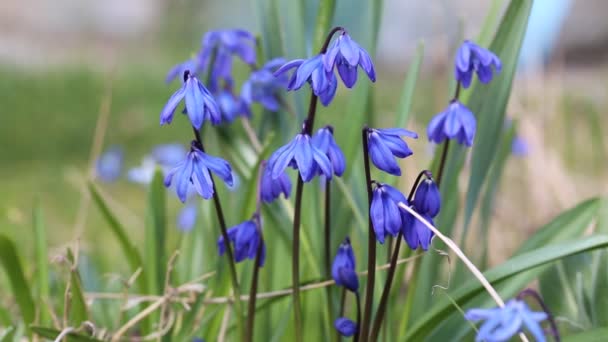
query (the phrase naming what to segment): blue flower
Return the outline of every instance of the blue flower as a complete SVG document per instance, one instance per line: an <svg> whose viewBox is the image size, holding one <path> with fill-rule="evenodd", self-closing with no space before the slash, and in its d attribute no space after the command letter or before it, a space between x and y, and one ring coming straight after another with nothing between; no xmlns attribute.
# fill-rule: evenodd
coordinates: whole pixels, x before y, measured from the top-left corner
<svg viewBox="0 0 608 342"><path fill-rule="evenodd" d="M219 106L222 117L222 121L229 123L233 121L237 117L242 114L248 113L246 106L242 100L234 95L231 89L227 88L223 88L215 93L215 98Z"/></svg>
<svg viewBox="0 0 608 342"><path fill-rule="evenodd" d="M349 239L347 236L344 241L340 245L337 253L333 261L332 268L332 277L337 285L346 287L348 289L353 292L357 292L359 287L359 283L356 271L356 259Z"/></svg>
<svg viewBox="0 0 608 342"><path fill-rule="evenodd" d="M273 112L277 112L280 108L280 104L278 100L279 92L287 86L288 81L287 76L283 74L278 77L274 77L273 71L286 62L284 58L276 58L269 61L261 68L252 72L248 80L243 83L241 90L241 100L245 103L248 110L248 114L250 115L249 109L254 102L258 102L265 108Z"/></svg>
<svg viewBox="0 0 608 342"><path fill-rule="evenodd" d="M343 30L341 35L337 38L332 47L323 56L323 64L327 72L332 72L335 65L341 78L347 88L352 88L356 82L357 78L357 67L360 66L366 73L371 81L375 82L376 78L373 64L371 58L367 52L362 48Z"/></svg>
<svg viewBox="0 0 608 342"><path fill-rule="evenodd" d="M468 88L471 84L473 72L477 73L479 80L483 83L489 83L492 79L493 75L493 71L500 72L502 67L500 59L492 52L475 44L469 40L465 40L456 53L455 62L455 79L460 82L464 88Z"/></svg>
<svg viewBox="0 0 608 342"><path fill-rule="evenodd" d="M170 83L172 81L177 77L181 77L187 71L191 72L196 74L202 71L201 69L200 62L197 58L192 58L187 60L172 67L167 74L165 81L166 83Z"/></svg>
<svg viewBox="0 0 608 342"><path fill-rule="evenodd" d="M458 101L452 101L446 110L438 114L431 119L427 128L427 133L429 140L438 144L447 139L456 139L458 143L468 146L472 146L476 131L476 119L472 112L465 106Z"/></svg>
<svg viewBox="0 0 608 342"><path fill-rule="evenodd" d="M262 249L259 264L260 267L264 265L266 254L266 248L260 236L260 233L256 224L252 219L241 223L233 227L229 228L228 233L229 240L233 243L234 249L234 258L236 262L240 262L247 258L254 260L260 243L262 243ZM226 247L225 241L223 236L220 236L217 241L219 255L223 255L225 253Z"/></svg>
<svg viewBox="0 0 608 342"><path fill-rule="evenodd" d="M305 82L309 83L314 94L319 97L321 103L325 106L329 105L335 95L337 87L337 80L333 72L326 72L323 62L323 53L307 60L299 59L288 62L275 71L274 75L278 77L285 73L292 68L296 68L291 77L287 86L287 90L297 90L301 88Z"/></svg>
<svg viewBox="0 0 608 342"><path fill-rule="evenodd" d="M433 232L426 227L421 221L405 210L401 210L402 215L401 215L403 223L401 228L403 236L409 247L413 250L416 250L419 246L426 252L430 246L434 236ZM432 225L434 224L432 218L426 214L418 212L422 217ZM415 206L409 206L414 210L416 210Z"/></svg>
<svg viewBox="0 0 608 342"><path fill-rule="evenodd" d="M197 206L195 203L190 203L183 208L179 213L177 219L177 226L181 231L186 232L190 232L195 225L198 213Z"/></svg>
<svg viewBox="0 0 608 342"><path fill-rule="evenodd" d="M335 141L333 134L333 127L327 126L318 130L316 134L312 138L312 142L315 147L324 152L332 163L333 173L337 176L342 176L345 170L345 158L343 153L340 148Z"/></svg>
<svg viewBox="0 0 608 342"><path fill-rule="evenodd" d="M420 183L416 189L415 196L412 202L417 211L421 213L425 214L431 217L435 217L439 213L441 206L441 199L439 190L435 182L431 179L427 178Z"/></svg>
<svg viewBox="0 0 608 342"><path fill-rule="evenodd" d="M197 78L194 74L187 71L184 74L184 82L181 88L172 95L162 110L160 120L160 125L168 124L172 121L176 107L185 98L185 108L192 124L196 129L200 129L205 120L209 120L215 125L220 123L221 119L221 113L215 101L209 92L201 82Z"/></svg>
<svg viewBox="0 0 608 342"><path fill-rule="evenodd" d="M530 309L524 301L514 299L508 301L503 308L481 309L471 309L466 312L465 317L467 320L475 322L480 321L485 321L481 326L474 341L479 342L483 341L492 342L501 342L510 340L513 336L520 332L525 328L532 334L537 342L544 342L546 339L542 328L540 322L548 318L546 312L535 312Z"/></svg>
<svg viewBox="0 0 608 342"><path fill-rule="evenodd" d="M210 66L210 81L209 88L216 91L220 78L230 82L232 81L232 55L237 55L246 63L250 65L255 65L256 61L255 42L255 36L251 33L245 30L237 29L232 29L228 30L219 30L207 32L203 38L202 43L202 49L200 53L200 64L206 68L213 57L213 65Z"/></svg>
<svg viewBox="0 0 608 342"><path fill-rule="evenodd" d="M357 331L357 324L348 318L342 317L339 318L334 321L334 326L341 336L348 337L353 336Z"/></svg>
<svg viewBox="0 0 608 342"><path fill-rule="evenodd" d="M261 196L263 202L270 203L280 196L281 192L285 198L289 198L291 191L292 186L291 181L289 177L286 172L282 172L277 179L273 179L269 168L265 167L260 186Z"/></svg>
<svg viewBox="0 0 608 342"><path fill-rule="evenodd" d="M525 139L521 137L516 135L513 139L512 141L511 150L512 154L519 157L524 157L528 155L529 153L529 148L528 144Z"/></svg>
<svg viewBox="0 0 608 342"><path fill-rule="evenodd" d="M402 227L402 214L398 206L399 201L408 204L405 196L395 188L389 185L381 183L376 183L376 187L373 191L372 200L370 208L370 215L376 238L381 244L383 244L387 235L396 236Z"/></svg>
<svg viewBox="0 0 608 342"><path fill-rule="evenodd" d="M297 135L291 142L275 151L268 160L267 167L270 171L270 175L273 180L278 179L285 170L287 166L291 166L300 171L301 179L305 182L309 182L317 173L317 167L327 178L331 178L333 172L332 165L325 153L313 145L311 141L311 137L306 134L302 133Z"/></svg>
<svg viewBox="0 0 608 342"><path fill-rule="evenodd" d="M112 182L116 180L120 177L122 170L124 159L124 154L123 149L117 146L113 146L105 152L99 156L95 163L95 172L98 177L103 181L108 182Z"/></svg>
<svg viewBox="0 0 608 342"><path fill-rule="evenodd" d="M185 202L190 185L193 185L197 193L204 198L208 199L212 197L214 192L214 184L211 178L210 171L214 172L225 182L230 186L233 184L232 170L230 164L223 159L209 155L203 152L197 147L197 143L193 141L191 151L187 154L186 159L181 162L166 174L164 181L165 186L169 187L175 178L176 193L181 201Z"/></svg>
<svg viewBox="0 0 608 342"><path fill-rule="evenodd" d="M388 128L386 129L368 129L368 147L370 156L373 163L376 167L392 175L401 176L401 170L394 157L403 158L407 157L413 154L406 142L400 138L406 136L412 138L416 138L419 136L414 132L399 128Z"/></svg>

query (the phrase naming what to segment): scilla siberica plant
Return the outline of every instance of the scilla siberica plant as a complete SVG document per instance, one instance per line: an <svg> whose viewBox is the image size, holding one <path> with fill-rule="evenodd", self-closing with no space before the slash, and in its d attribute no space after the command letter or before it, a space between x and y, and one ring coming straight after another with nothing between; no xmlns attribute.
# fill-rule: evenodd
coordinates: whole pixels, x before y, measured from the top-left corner
<svg viewBox="0 0 608 342"><path fill-rule="evenodd" d="M361 134L362 153L368 199L367 280L364 292L360 291L354 251L348 236L340 245L335 258L331 260L331 212L329 196L332 180L343 175L349 164L335 138L338 133L329 125L314 131L318 100L325 106L330 106L340 82L348 89L356 86L359 68L373 83L377 79L371 56L341 26L330 30L318 54L308 59L298 59L286 62L281 58L273 59L257 68L253 34L242 30L213 31L204 36L202 49L197 56L173 68L168 75L168 81L182 75L182 85L170 98L161 112L161 124L171 124L179 102L185 102L184 111L193 127L194 139L184 159L166 174L165 185L173 185L180 200L185 203L189 189L205 199L213 198L221 234L217 241L218 253L228 258L233 289L237 327L243 339L252 340L258 275L265 261L267 249L272 250L264 242L262 224L262 203L271 203L282 195L287 199L293 194L288 169L297 170L294 198L291 273L293 306L296 342L303 339L300 290L300 236L304 185L321 175L325 182L325 205L324 250L325 276L356 296L356 320L347 319L343 299L341 311L332 324L340 335L364 341L378 339L387 306L402 241L413 251L425 252L431 249L434 236L445 239L432 223L441 210L440 185L450 140L469 147L474 144L476 129L476 115L459 101L460 88L468 88L475 74L482 83L489 83L502 66L500 60L495 54L467 40L458 50L455 61L456 93L445 111L438 114L428 123L427 136L432 143L443 144L442 158L435 176L428 170L421 170L407 196L398 188L372 178L371 165L390 176L401 176L403 171L396 160L414 155L405 138L417 139L419 135L402 127L388 128L363 127ZM250 219L228 228L217 190L214 175L230 186L233 181L231 165L223 159L209 154L205 149L200 131L207 120L213 125L231 122L240 115L246 120L252 115L251 106L256 102L272 112L281 109L280 90L297 91L306 84L310 86L311 94L307 116L292 140L270 154L269 159L258 168L256 209ZM543 305L544 313L531 312L521 299L515 299L498 309L473 309L465 317L472 321L485 320L476 340L503 341L526 328L540 341L545 337L537 322L552 316ZM373 309L377 242L392 247L387 278L374 316ZM241 299L235 263L254 259L246 327L243 333ZM232 62L234 54L251 67L251 74L244 83L240 95L235 94L232 73ZM329 297L328 307L331 312L333 306ZM363 306L359 295L364 295Z"/></svg>

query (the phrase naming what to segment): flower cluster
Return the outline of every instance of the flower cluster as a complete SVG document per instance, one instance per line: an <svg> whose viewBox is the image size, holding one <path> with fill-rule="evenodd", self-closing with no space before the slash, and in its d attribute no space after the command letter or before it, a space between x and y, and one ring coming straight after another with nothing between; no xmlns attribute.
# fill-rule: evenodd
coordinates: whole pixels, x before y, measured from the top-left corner
<svg viewBox="0 0 608 342"><path fill-rule="evenodd" d="M482 83L489 83L493 77L494 71L499 72L501 69L501 61L494 53L477 45L469 40L465 40L458 50L455 59L455 77L457 82L457 87L456 94L446 109L432 118L427 128L427 134L430 141L438 144L450 139L455 139L458 143L469 147L473 145L476 129L476 119L472 111L459 101L458 97L460 92L460 87L467 88L470 86L474 72Z"/></svg>
<svg viewBox="0 0 608 342"><path fill-rule="evenodd" d="M253 260L255 259L258 249L261 244L261 254L259 262L259 266L264 266L266 255L266 248L264 244L259 230L257 226L256 221L252 219L241 223L228 229L228 236L230 241L227 243L232 243L234 247L234 258L235 262L241 262L247 258ZM219 255L223 255L226 250L226 242L223 236L218 238L217 244Z"/></svg>

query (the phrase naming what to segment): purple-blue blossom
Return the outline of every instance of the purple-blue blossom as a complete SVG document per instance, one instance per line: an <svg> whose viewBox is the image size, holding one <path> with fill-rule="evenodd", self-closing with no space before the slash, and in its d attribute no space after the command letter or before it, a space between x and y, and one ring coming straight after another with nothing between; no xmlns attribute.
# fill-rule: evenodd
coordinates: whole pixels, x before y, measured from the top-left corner
<svg viewBox="0 0 608 342"><path fill-rule="evenodd" d="M416 190L412 203L416 209L416 211L427 215L431 217L435 217L439 213L441 206L441 198L439 190L436 183L430 178L426 178L419 184Z"/></svg>
<svg viewBox="0 0 608 342"><path fill-rule="evenodd" d="M494 72L500 72L502 67L500 59L492 52L475 44L469 40L465 40L456 53L455 62L455 79L460 82L464 88L468 88L471 84L473 73L476 73L479 79L483 83L488 83L492 80Z"/></svg>
<svg viewBox="0 0 608 342"><path fill-rule="evenodd" d="M549 318L545 312L533 312L523 300L513 299L507 302L503 308L498 307L490 309L471 309L466 312L465 317L468 320L473 322L484 321L481 325L474 341L479 342L484 341L489 342L501 342L508 341L514 336L525 329L532 335L537 342L545 342L546 340L544 332L540 322Z"/></svg>
<svg viewBox="0 0 608 342"><path fill-rule="evenodd" d="M368 148L370 157L374 165L381 170L393 175L400 176L401 170L395 158L404 158L414 154L405 141L400 137L404 136L416 139L419 136L414 132L399 128L374 129L370 128L368 131Z"/></svg>
<svg viewBox="0 0 608 342"><path fill-rule="evenodd" d="M193 73L186 71L184 74L184 82L181 88L172 95L164 107L161 113L160 120L160 125L168 124L172 121L176 108L182 100L185 100L185 106L186 112L192 124L196 129L200 129L204 121L210 121L215 125L221 123L221 114L217 104L209 92Z"/></svg>
<svg viewBox="0 0 608 342"><path fill-rule="evenodd" d="M357 324L348 318L342 317L339 318L334 321L334 326L341 336L348 337L353 336L357 331Z"/></svg>
<svg viewBox="0 0 608 342"><path fill-rule="evenodd" d="M224 87L216 92L214 95L220 110L222 119L222 122L231 123L236 117L249 113L244 102L232 92L232 89Z"/></svg>
<svg viewBox="0 0 608 342"><path fill-rule="evenodd" d="M323 64L327 72L333 72L334 66L347 88L352 88L355 84L357 80L357 72L359 66L364 71L372 82L375 82L376 78L374 67L371 58L365 49L364 49L355 41L350 37L346 31L342 31L334 43L323 56Z"/></svg>
<svg viewBox="0 0 608 342"><path fill-rule="evenodd" d="M375 183L376 187L373 191L370 209L370 216L377 241L383 244L387 235L396 236L402 227L403 223L402 218L402 213L398 206L398 202L408 203L404 195L397 189L387 184L379 183Z"/></svg>
<svg viewBox="0 0 608 342"><path fill-rule="evenodd" d="M98 178L105 182L112 182L116 180L121 176L124 159L124 154L123 149L117 146L113 146L99 156L95 163L95 173Z"/></svg>
<svg viewBox="0 0 608 342"><path fill-rule="evenodd" d="M470 147L473 143L476 131L476 118L468 108L458 101L455 100L451 102L446 110L434 116L429 123L427 129L427 134L430 141L438 144L447 139L455 139L459 143Z"/></svg>
<svg viewBox="0 0 608 342"><path fill-rule="evenodd" d="M186 159L181 162L169 172L165 177L164 183L167 188L173 183L175 183L176 193L179 199L184 203L187 197L188 189L192 186L201 197L208 199L212 197L214 192L214 184L210 172L214 172L218 176L231 187L233 183L233 178L231 166L228 162L220 158L209 155L199 149L196 142L192 141L191 151L187 154Z"/></svg>
<svg viewBox="0 0 608 342"><path fill-rule="evenodd" d="M357 292L359 287L359 283L356 271L356 259L349 239L347 236L340 245L337 253L333 261L331 270L332 276L337 285L342 286L353 292Z"/></svg>
<svg viewBox="0 0 608 342"><path fill-rule="evenodd" d="M246 105L247 114L251 115L250 108L254 102L260 103L265 108L273 112L277 112L280 108L280 104L278 98L280 91L286 87L288 83L288 79L286 75L282 74L277 77L273 74L276 69L285 63L285 58L276 58L269 61L259 69L252 71L247 81L244 82L241 88L241 99Z"/></svg>
<svg viewBox="0 0 608 342"><path fill-rule="evenodd" d="M287 86L287 90L291 91L300 89L307 81L310 85L313 92L320 100L323 105L327 106L335 96L337 85L337 79L332 71L326 72L323 61L323 54L319 54L307 60L302 59L298 59L288 62L275 71L274 75L279 77L291 69L295 68Z"/></svg>
<svg viewBox="0 0 608 342"><path fill-rule="evenodd" d="M419 246L422 250L427 251L431 245L432 239L434 236L433 232L427 228L424 224L409 212L401 209L403 223L401 229L404 238L410 248L415 251ZM428 214L424 213L418 212L422 217L432 225L434 224L432 219ZM409 206L414 210L417 209L413 206Z"/></svg>
<svg viewBox="0 0 608 342"><path fill-rule="evenodd" d="M286 145L281 147L272 154L269 159L266 167L270 170L271 179L276 180L282 175L287 166L291 166L300 171L301 178L304 182L308 182L314 178L318 170L328 178L332 178L333 170L331 162L324 152L313 145L310 136L304 133L296 134L294 139Z"/></svg>
<svg viewBox="0 0 608 342"><path fill-rule="evenodd" d="M259 266L261 267L265 264L266 249L257 226L254 220L248 220L228 229L229 242L233 244L234 250L234 260L237 262L241 262L247 258L253 260L254 260L260 243L262 243L261 249L262 248ZM226 250L226 244L223 236L220 236L217 241L218 251L219 255L223 255Z"/></svg>
<svg viewBox="0 0 608 342"><path fill-rule="evenodd" d="M267 203L270 203L283 194L285 198L289 198L291 192L292 186L291 181L289 177L285 171L281 173L277 179L273 179L269 168L265 167L263 173L260 186L261 187L260 192L261 200Z"/></svg>
<svg viewBox="0 0 608 342"><path fill-rule="evenodd" d="M326 154L332 164L333 172L336 176L340 177L344 172L346 167L345 158L343 153L340 148L337 144L334 138L333 133L333 127L327 126L318 130L316 134L312 137L312 141L313 145Z"/></svg>

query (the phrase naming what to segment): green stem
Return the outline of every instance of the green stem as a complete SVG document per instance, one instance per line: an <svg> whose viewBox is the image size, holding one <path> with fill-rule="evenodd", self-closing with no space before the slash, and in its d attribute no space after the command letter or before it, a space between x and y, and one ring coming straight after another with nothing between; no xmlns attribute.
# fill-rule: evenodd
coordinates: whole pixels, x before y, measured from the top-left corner
<svg viewBox="0 0 608 342"><path fill-rule="evenodd" d="M372 185L371 174L368 151L368 128L366 125L362 131L362 138L363 154L368 200L368 264L367 268L368 272L368 278L366 286L366 290L364 310L363 320L361 322L361 335L363 338L363 342L367 340L369 323L371 319L375 278L376 260L376 239L369 211L371 207L372 197Z"/></svg>

